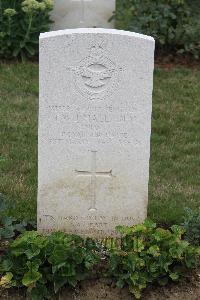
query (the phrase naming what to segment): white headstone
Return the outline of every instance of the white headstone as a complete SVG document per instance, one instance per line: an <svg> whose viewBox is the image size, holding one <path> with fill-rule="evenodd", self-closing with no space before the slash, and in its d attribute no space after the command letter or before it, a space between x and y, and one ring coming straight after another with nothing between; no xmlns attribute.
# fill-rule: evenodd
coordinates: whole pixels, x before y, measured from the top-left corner
<svg viewBox="0 0 200 300"><path fill-rule="evenodd" d="M115 235L114 227L119 224L131 225L143 221L147 212L151 122L154 51L154 41L151 37L129 32L105 29L78 29L45 33L40 35L40 92L39 125L39 166L38 199L38 228L42 233L57 230L88 236L102 237Z"/></svg>
<svg viewBox="0 0 200 300"><path fill-rule="evenodd" d="M115 0L54 0L54 8L51 15L54 22L52 25L52 29L55 30L70 28L91 27L113 28L114 22L107 22L112 15L115 10Z"/></svg>

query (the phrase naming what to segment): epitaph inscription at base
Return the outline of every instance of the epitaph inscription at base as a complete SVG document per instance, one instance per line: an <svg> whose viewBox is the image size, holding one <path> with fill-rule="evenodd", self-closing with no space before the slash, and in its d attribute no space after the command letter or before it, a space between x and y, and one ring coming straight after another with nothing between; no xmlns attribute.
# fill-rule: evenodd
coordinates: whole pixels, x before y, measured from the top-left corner
<svg viewBox="0 0 200 300"><path fill-rule="evenodd" d="M46 233L59 230L84 236L100 237L115 236L115 226L121 224L130 225L143 221L147 213L150 144L153 70L154 40L150 37L134 33L115 30L97 29L78 29L45 33L40 35L40 87L38 157L38 231Z"/></svg>

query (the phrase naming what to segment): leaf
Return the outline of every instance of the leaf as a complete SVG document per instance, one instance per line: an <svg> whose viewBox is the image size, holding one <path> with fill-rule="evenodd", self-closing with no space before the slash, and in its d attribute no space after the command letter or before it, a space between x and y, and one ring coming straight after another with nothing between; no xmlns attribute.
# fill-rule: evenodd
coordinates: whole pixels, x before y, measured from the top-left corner
<svg viewBox="0 0 200 300"><path fill-rule="evenodd" d="M74 262L75 260L77 264L81 264L83 262L84 258L84 257L86 254L86 250L82 247L77 246L75 251L73 251L72 255ZM91 253L93 252L88 252L89 256L90 254ZM71 257L71 254L70 255Z"/></svg>
<svg viewBox="0 0 200 300"><path fill-rule="evenodd" d="M69 277L76 276L75 264L66 263L65 267L63 269L63 273L61 273L65 276Z"/></svg>
<svg viewBox="0 0 200 300"><path fill-rule="evenodd" d="M37 231L27 231L22 234L15 240L12 243L10 247L11 253L13 255L18 257L18 256L26 254L27 257L31 259L33 257L39 254L41 249L45 248L48 242L48 240L46 236L44 236L40 235Z"/></svg>
<svg viewBox="0 0 200 300"><path fill-rule="evenodd" d="M26 273L24 275L22 280L22 284L26 286L27 287L31 286L37 282L42 276L37 270L37 268L33 268L31 269Z"/></svg>
<svg viewBox="0 0 200 300"><path fill-rule="evenodd" d="M21 49L20 54L22 62L23 63L26 61L27 57L24 51L22 50Z"/></svg>
<svg viewBox="0 0 200 300"><path fill-rule="evenodd" d="M4 274L3 278L2 276L0 282L0 286L5 287L9 287L11 285L12 277L13 279L13 274L11 272L7 272L5 276Z"/></svg>
<svg viewBox="0 0 200 300"><path fill-rule="evenodd" d="M166 230L162 228L156 228L155 232L152 235L155 239L157 241L167 240L171 238L172 234L169 230Z"/></svg>
<svg viewBox="0 0 200 300"><path fill-rule="evenodd" d="M26 231L26 228L25 228L27 224L26 222L24 225L23 221L22 223L19 223L14 225L14 229L19 232L22 233Z"/></svg>
<svg viewBox="0 0 200 300"><path fill-rule="evenodd" d="M168 278L166 277L160 277L162 278L158 278L158 282L161 286L165 286L168 282Z"/></svg>
<svg viewBox="0 0 200 300"><path fill-rule="evenodd" d="M20 48L24 48L25 44L25 41L24 40L20 42Z"/></svg>
<svg viewBox="0 0 200 300"><path fill-rule="evenodd" d="M134 251L139 252L141 252L145 247L144 243L143 238L139 238L138 236L138 238L134 238L133 241L133 247Z"/></svg>
<svg viewBox="0 0 200 300"><path fill-rule="evenodd" d="M48 260L49 260L49 262L53 265L58 265L64 262L67 258L67 253L66 249L64 245L55 245L55 246L51 255Z"/></svg>
<svg viewBox="0 0 200 300"><path fill-rule="evenodd" d="M52 272L53 274L58 271L58 270L66 265L66 262L63 262L57 265L53 266L52 267Z"/></svg>
<svg viewBox="0 0 200 300"><path fill-rule="evenodd" d="M179 259L183 259L185 249L187 248L188 244L189 243L185 241L181 241L181 242L174 245L169 249L169 252L173 258Z"/></svg>
<svg viewBox="0 0 200 300"><path fill-rule="evenodd" d="M69 285L72 285L70 286L75 287L77 284L77 279L74 277L69 277L68 280Z"/></svg>
<svg viewBox="0 0 200 300"><path fill-rule="evenodd" d="M31 46L26 44L25 47L25 48L29 53L30 54L33 56L35 53L35 49Z"/></svg>
<svg viewBox="0 0 200 300"><path fill-rule="evenodd" d="M16 49L15 47L12 54L14 57L17 57L19 54L21 50L21 47L17 46L16 45Z"/></svg>
<svg viewBox="0 0 200 300"><path fill-rule="evenodd" d="M8 207L8 203L7 205L6 199L4 195L0 193L0 212L5 211Z"/></svg>
<svg viewBox="0 0 200 300"><path fill-rule="evenodd" d="M12 217L5 217L4 222L4 226L6 227L12 225L15 220L16 222L16 219Z"/></svg>
<svg viewBox="0 0 200 300"><path fill-rule="evenodd" d="M36 248L37 246L34 247L33 244L32 247L31 245L29 249L28 247L28 249L24 251L24 255L25 253L28 259L32 259L34 257L39 255L40 251L39 247L38 249Z"/></svg>
<svg viewBox="0 0 200 300"><path fill-rule="evenodd" d="M158 271L159 267L160 266L156 263L158 262L153 261L150 265L150 269L149 267L150 271L150 272L154 273Z"/></svg>
<svg viewBox="0 0 200 300"><path fill-rule="evenodd" d="M89 253L87 253L85 257L85 266L87 269L91 269L94 264L96 264L99 259L99 257L93 253L91 252Z"/></svg>
<svg viewBox="0 0 200 300"><path fill-rule="evenodd" d="M173 225L171 228L172 232L176 234L177 237L181 238L181 237L184 233L185 232L184 228L178 225Z"/></svg>
<svg viewBox="0 0 200 300"><path fill-rule="evenodd" d="M123 234L129 234L133 231L132 230L130 227L126 226L119 225L115 227L115 230L120 233Z"/></svg>
<svg viewBox="0 0 200 300"><path fill-rule="evenodd" d="M15 236L14 229L15 228L11 225L7 226L3 227L5 228L1 228L1 232L0 233L1 237L5 239L9 239Z"/></svg>
<svg viewBox="0 0 200 300"><path fill-rule="evenodd" d="M148 229L152 229L156 228L156 223L155 223L151 220L148 218L146 220L145 218L144 224Z"/></svg>
<svg viewBox="0 0 200 300"><path fill-rule="evenodd" d="M131 275L130 278L130 279L134 286L135 284L136 286L138 279L139 281L139 273L135 271L136 272L134 272L131 274L129 275Z"/></svg>
<svg viewBox="0 0 200 300"><path fill-rule="evenodd" d="M134 226L133 227L133 232L137 233L140 232L145 232L147 228L146 227L144 224L138 224Z"/></svg>
<svg viewBox="0 0 200 300"><path fill-rule="evenodd" d="M119 279L116 283L116 286L119 288L123 288L125 283L123 279Z"/></svg>
<svg viewBox="0 0 200 300"><path fill-rule="evenodd" d="M85 243L85 247L89 250L97 250L98 246L97 248L97 242L91 238L86 238Z"/></svg>
<svg viewBox="0 0 200 300"><path fill-rule="evenodd" d="M49 298L50 294L45 285L36 283L35 288L34 286L31 290L31 300L39 300L48 299L52 299L53 297Z"/></svg>
<svg viewBox="0 0 200 300"><path fill-rule="evenodd" d="M179 274L177 273L170 273L170 275L169 275L172 280L175 281L179 279Z"/></svg>
<svg viewBox="0 0 200 300"><path fill-rule="evenodd" d="M12 269L13 264L12 259L11 261L8 257L7 259L3 259L3 260L0 264L0 272L6 272L10 271L11 267Z"/></svg>
<svg viewBox="0 0 200 300"><path fill-rule="evenodd" d="M56 273L54 277L54 292L57 293L67 282L68 284L68 278L66 277L61 276L60 274Z"/></svg>
<svg viewBox="0 0 200 300"><path fill-rule="evenodd" d="M156 257L160 256L160 250L158 246L156 245L152 246L147 250L147 253L153 256L154 257Z"/></svg>
<svg viewBox="0 0 200 300"><path fill-rule="evenodd" d="M136 299L140 299L141 297L141 290L139 288L135 286L130 286L129 284L129 289L132 294L134 294L134 295Z"/></svg>

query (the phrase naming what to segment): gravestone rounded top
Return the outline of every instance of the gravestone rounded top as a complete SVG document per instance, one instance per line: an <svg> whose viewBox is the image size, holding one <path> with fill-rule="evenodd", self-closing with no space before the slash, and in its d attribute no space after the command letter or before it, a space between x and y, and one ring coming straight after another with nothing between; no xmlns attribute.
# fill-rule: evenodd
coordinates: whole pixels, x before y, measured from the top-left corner
<svg viewBox="0 0 200 300"><path fill-rule="evenodd" d="M94 34L107 34L112 35L129 36L135 38L143 39L155 42L154 38L150 36L138 33L122 30L113 29L97 28L77 28L75 29L68 29L53 31L42 33L40 35L40 39L45 38L47 38L59 36L73 34L85 34L89 33Z"/></svg>

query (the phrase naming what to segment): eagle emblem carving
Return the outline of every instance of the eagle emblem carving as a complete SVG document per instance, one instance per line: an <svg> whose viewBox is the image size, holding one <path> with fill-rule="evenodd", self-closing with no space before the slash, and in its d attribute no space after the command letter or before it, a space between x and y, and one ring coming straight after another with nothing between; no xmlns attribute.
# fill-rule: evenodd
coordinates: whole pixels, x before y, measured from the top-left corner
<svg viewBox="0 0 200 300"><path fill-rule="evenodd" d="M100 100L107 96L113 91L116 86L118 82L118 77L120 69L117 65L113 60L109 58L109 54L106 50L102 45L97 43L93 45L90 49L89 54L79 62L78 66L71 68L73 71L75 79L75 84L79 92L84 96L91 100L99 99Z"/></svg>

